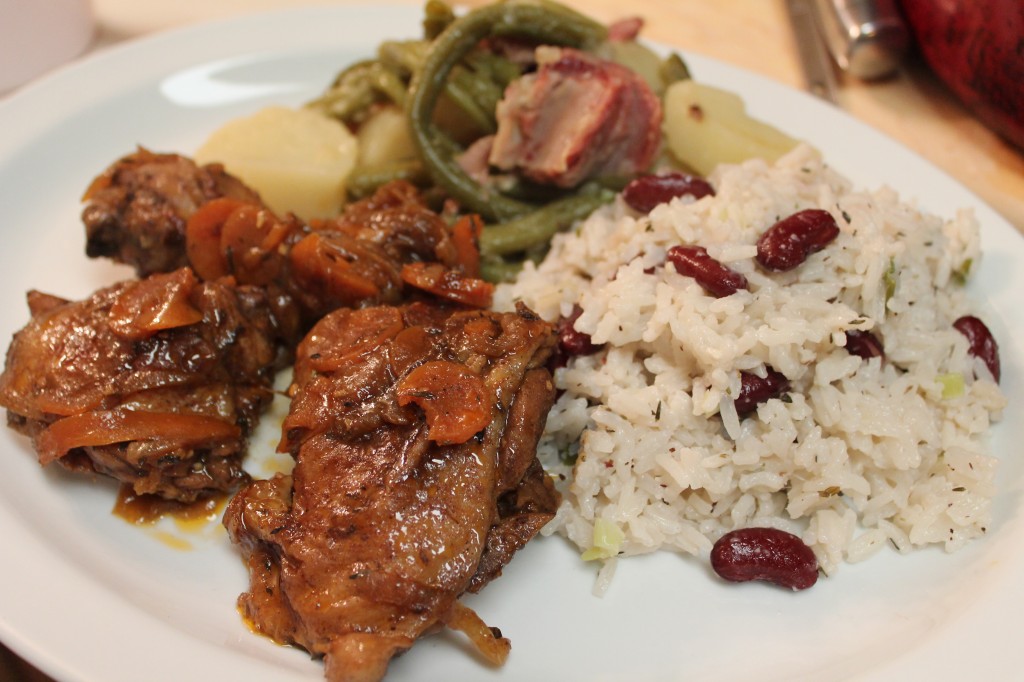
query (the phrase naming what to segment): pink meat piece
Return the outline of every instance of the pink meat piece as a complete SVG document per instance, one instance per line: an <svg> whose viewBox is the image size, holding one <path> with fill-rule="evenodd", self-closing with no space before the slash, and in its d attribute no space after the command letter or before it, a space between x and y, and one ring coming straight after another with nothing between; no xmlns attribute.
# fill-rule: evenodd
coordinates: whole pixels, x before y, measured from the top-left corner
<svg viewBox="0 0 1024 682"><path fill-rule="evenodd" d="M490 166L506 172L516 172L535 182L563 187L574 187L586 179L602 175L631 175L649 168L658 150L662 112L659 99L641 77L625 67L574 49L544 46L537 49L538 70L511 82L497 108L498 128L489 157Z"/></svg>
<svg viewBox="0 0 1024 682"><path fill-rule="evenodd" d="M608 40L614 42L626 42L636 40L644 24L644 20L640 17L630 17L618 20L608 26Z"/></svg>

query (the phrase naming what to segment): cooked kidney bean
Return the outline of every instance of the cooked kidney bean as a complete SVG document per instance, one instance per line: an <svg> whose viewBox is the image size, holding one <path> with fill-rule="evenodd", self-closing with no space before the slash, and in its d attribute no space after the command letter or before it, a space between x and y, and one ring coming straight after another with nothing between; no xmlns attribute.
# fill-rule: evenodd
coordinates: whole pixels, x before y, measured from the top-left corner
<svg viewBox="0 0 1024 682"><path fill-rule="evenodd" d="M970 354L982 360L988 368L996 382L999 383L1001 370L998 346L996 341L987 326L979 318L972 316L964 316L954 321L953 326L968 339Z"/></svg>
<svg viewBox="0 0 1024 682"><path fill-rule="evenodd" d="M781 373L769 368L766 377L763 378L755 374L747 372L740 372L741 378L740 394L735 400L735 406L738 414L742 417L754 411L759 404L779 395L788 389L790 385L788 379Z"/></svg>
<svg viewBox="0 0 1024 682"><path fill-rule="evenodd" d="M576 305L570 315L559 320L556 326L558 338L558 350L565 358L596 353L602 347L592 342L590 335L576 330L574 324L583 312L581 306Z"/></svg>
<svg viewBox="0 0 1024 682"><path fill-rule="evenodd" d="M742 289L747 289L748 285L746 278L741 274L727 267L709 255L703 246L679 245L668 249L667 258L680 274L694 279L708 292L719 298L733 294Z"/></svg>
<svg viewBox="0 0 1024 682"><path fill-rule="evenodd" d="M668 202L673 198L689 194L696 199L715 194L712 186L702 178L678 172L669 172L664 174L639 176L626 185L622 193L623 198L627 205L640 213L648 213L657 205Z"/></svg>
<svg viewBox="0 0 1024 682"><path fill-rule="evenodd" d="M765 268L776 271L788 271L802 264L810 254L821 250L837 237L840 231L835 220L829 212L819 209L806 209L778 221L764 232L757 243L757 260Z"/></svg>
<svg viewBox="0 0 1024 682"><path fill-rule="evenodd" d="M770 528L748 528L732 531L722 536L714 545L711 552L711 565L718 575L728 581L741 582L756 580L765 581L795 590L806 589L814 585L818 577L818 563L813 551L797 536L781 530Z"/></svg>
<svg viewBox="0 0 1024 682"><path fill-rule="evenodd" d="M854 330L846 331L846 349L850 354L858 356L864 359L869 359L873 357L884 357L884 351L880 341L874 335L867 331Z"/></svg>

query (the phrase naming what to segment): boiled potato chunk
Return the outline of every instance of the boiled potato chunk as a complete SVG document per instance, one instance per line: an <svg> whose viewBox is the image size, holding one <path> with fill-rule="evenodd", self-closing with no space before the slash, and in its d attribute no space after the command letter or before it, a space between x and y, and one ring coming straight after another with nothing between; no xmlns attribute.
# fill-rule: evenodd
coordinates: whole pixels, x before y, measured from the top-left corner
<svg viewBox="0 0 1024 682"><path fill-rule="evenodd" d="M664 86L661 76L662 57L644 45L631 40L626 41L613 41L609 43L609 49L611 53L611 60L630 69L641 76L654 92L659 93L663 90Z"/></svg>
<svg viewBox="0 0 1024 682"><path fill-rule="evenodd" d="M406 115L400 108L394 106L381 108L366 120L359 128L357 135L359 145L358 168L378 168L392 163L406 161L416 158L418 152L412 137Z"/></svg>
<svg viewBox="0 0 1024 682"><path fill-rule="evenodd" d="M236 176L258 192L265 203L277 214L293 213L305 220L336 216L344 203L346 182L358 158L358 144L354 135L338 122L312 110L272 106L248 116L230 121L214 132L196 153L195 158L200 163L221 162L228 172Z"/></svg>
<svg viewBox="0 0 1024 682"><path fill-rule="evenodd" d="M707 175L720 163L736 163L752 158L761 158L772 162L795 147L799 142L772 126L752 118L747 113L743 101L733 93L691 80L674 82L665 92L663 130L668 148L676 159L700 174Z"/></svg>

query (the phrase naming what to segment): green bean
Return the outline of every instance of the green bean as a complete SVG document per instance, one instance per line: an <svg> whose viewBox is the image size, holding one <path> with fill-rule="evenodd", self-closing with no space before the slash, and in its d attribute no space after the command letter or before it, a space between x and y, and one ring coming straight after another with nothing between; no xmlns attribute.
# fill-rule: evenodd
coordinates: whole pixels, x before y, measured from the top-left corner
<svg viewBox="0 0 1024 682"><path fill-rule="evenodd" d="M489 96L483 91L484 86L465 68L458 66L453 70L452 77L445 85L445 93L453 103L463 111L483 134L490 134L496 132L496 124L493 111L497 101L491 104Z"/></svg>
<svg viewBox="0 0 1024 682"><path fill-rule="evenodd" d="M414 73L419 70L430 49L430 42L423 40L410 40L406 41L385 41L378 48L378 60L390 69L406 78L411 78Z"/></svg>
<svg viewBox="0 0 1024 682"><path fill-rule="evenodd" d="M480 274L481 278L489 282L496 283L512 281L521 269L523 265L523 261L519 260L515 261L507 261L499 257L481 259L480 266Z"/></svg>
<svg viewBox="0 0 1024 682"><path fill-rule="evenodd" d="M334 84L318 98L307 103L307 107L317 110L346 122L353 122L372 105L383 99L390 100L400 106L404 104L407 92L407 85L398 75L377 61L364 61L353 65L341 73L336 79Z"/></svg>
<svg viewBox="0 0 1024 682"><path fill-rule="evenodd" d="M458 67L453 71L452 78L470 92L479 105L489 112L492 122L494 119L494 112L504 93L504 88L491 77L486 71Z"/></svg>
<svg viewBox="0 0 1024 682"><path fill-rule="evenodd" d="M399 106L404 106L412 76L420 67L430 47L428 42L421 40L405 41L383 41L379 47L377 59L358 62L340 72L332 84L320 97L305 105L348 123L359 123L370 107L381 101L389 101Z"/></svg>
<svg viewBox="0 0 1024 682"><path fill-rule="evenodd" d="M550 243L539 243L519 255L512 257L491 256L481 259L480 270L481 276L484 280L494 283L513 281L528 260L538 265L543 261L550 249Z"/></svg>
<svg viewBox="0 0 1024 682"><path fill-rule="evenodd" d="M379 92L384 95L392 102L400 106L404 106L408 93L408 81L402 79L400 75L389 69L382 64L380 69L373 72L376 77L373 83L374 88Z"/></svg>
<svg viewBox="0 0 1024 682"><path fill-rule="evenodd" d="M687 65L679 54L673 52L662 62L660 70L660 76L663 82L666 87L676 81L692 79Z"/></svg>
<svg viewBox="0 0 1024 682"><path fill-rule="evenodd" d="M534 208L529 204L506 197L472 179L443 148L447 146L444 134L433 124L433 114L450 73L481 40L489 36L513 36L532 39L538 42L584 48L595 45L605 39L607 32L603 26L569 8L543 0L509 0L471 11L454 21L435 39L421 71L414 77L408 110L413 137L432 179L466 208L491 220L505 221L529 213Z"/></svg>
<svg viewBox="0 0 1024 682"><path fill-rule="evenodd" d="M487 256L503 256L525 251L537 244L546 243L558 232L566 229L579 220L583 219L599 207L613 199L614 193L595 184L587 184L578 193L550 203L518 218L498 224L486 226L479 240L481 254Z"/></svg>
<svg viewBox="0 0 1024 682"><path fill-rule="evenodd" d="M376 95L369 86L366 75L374 62L370 61L363 61L354 64L338 74L331 86L317 98L306 103L306 107L321 111L327 115L339 118L344 118L352 112L365 105L372 104L375 99Z"/></svg>
<svg viewBox="0 0 1024 682"><path fill-rule="evenodd" d="M540 43L563 45L585 49L595 48L607 39L607 30L605 26L584 15L556 2L545 0L507 0L477 10L477 21L491 24L490 35L527 38Z"/></svg>
<svg viewBox="0 0 1024 682"><path fill-rule="evenodd" d="M479 133L485 135L494 133L497 129L495 111L509 82L521 75L521 69L507 59L480 50L468 56L461 64L454 67L446 83L444 92L452 103L459 107L472 122Z"/></svg>
<svg viewBox="0 0 1024 682"><path fill-rule="evenodd" d="M469 55L465 60L473 71L490 82L494 87L503 92L507 85L522 75L522 68L507 58L490 52L478 51Z"/></svg>
<svg viewBox="0 0 1024 682"><path fill-rule="evenodd" d="M424 35L427 40L433 40L456 19L455 14L451 7L446 3L439 0L430 0L426 3L425 10L425 14L423 22Z"/></svg>
<svg viewBox="0 0 1024 682"><path fill-rule="evenodd" d="M429 178L419 160L408 160L406 161L397 161L368 168L357 167L349 176L346 182L346 191L351 198L358 199L372 194L377 188L394 180L405 180L422 187L429 184Z"/></svg>

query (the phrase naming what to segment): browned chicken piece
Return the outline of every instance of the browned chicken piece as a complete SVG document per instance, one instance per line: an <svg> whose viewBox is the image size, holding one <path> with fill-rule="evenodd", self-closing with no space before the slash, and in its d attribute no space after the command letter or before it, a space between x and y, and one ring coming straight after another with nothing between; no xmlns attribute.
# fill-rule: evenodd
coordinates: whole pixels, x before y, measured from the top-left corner
<svg viewBox="0 0 1024 682"><path fill-rule="evenodd" d="M456 273L461 281L476 280L466 285L482 292L481 297L463 300L456 295L447 297L478 307L489 306L492 287L477 278L476 262L471 262L467 250L476 255L475 235L469 238L472 242L468 247L460 243L459 229L472 219L465 218L451 228L443 217L428 207L419 191L407 181L394 181L381 187L371 196L349 204L338 218L315 223L310 231L289 252L290 286L296 289L294 296L319 317L340 306L360 306L398 303L408 298L410 286L416 289L428 286L406 272L409 266L435 266L445 272ZM445 292L427 287L432 295L446 297Z"/></svg>
<svg viewBox="0 0 1024 682"><path fill-rule="evenodd" d="M87 255L108 257L135 267L140 276L190 266L204 281L232 275L238 283L266 287L282 326L293 328L297 336L334 308L399 303L411 291L425 289L433 295L480 307L488 304L492 287L478 279L477 231L461 229L474 218L464 218L454 226L428 207L419 191L408 182L396 181L382 186L373 195L349 204L338 218L305 224L292 215L277 216L262 204L257 194L216 164L202 166L177 154L158 154L142 149L113 163L86 191L83 218L87 233ZM421 266L406 272L407 265Z"/></svg>
<svg viewBox="0 0 1024 682"><path fill-rule="evenodd" d="M141 148L136 152L118 160L93 181L83 197L87 203L81 216L86 229L86 254L91 257L106 257L133 266L140 276L158 272L167 272L187 265L184 245L187 220L198 207L215 198L228 197L251 203L261 202L257 194L216 164L201 166L181 155L154 153Z"/></svg>
<svg viewBox="0 0 1024 682"><path fill-rule="evenodd" d="M239 281L264 286L294 302L306 328L336 308L398 303L409 296L409 287L478 307L488 307L493 287L476 277L478 232L472 233L471 218L464 218L451 227L424 203L418 191L409 183L397 180L380 188L371 196L349 205L340 217L304 225L291 216L281 219L267 209L229 199L218 199L199 209L188 222L187 237L188 260L201 278L208 279L230 275ZM441 281L445 273L459 281L452 286ZM437 273L423 272L426 266L439 268Z"/></svg>
<svg viewBox="0 0 1024 682"><path fill-rule="evenodd" d="M657 154L661 136L662 111L659 99L643 79L627 68L571 48L544 46L537 48L538 71L523 76L509 85L496 111L498 127L487 156L490 165L501 171L518 173L534 182L562 187L574 187L589 178L600 176L629 176L648 169Z"/></svg>
<svg viewBox="0 0 1024 682"><path fill-rule="evenodd" d="M323 319L302 342L296 355L291 413L284 422L282 448L297 457L293 474L248 484L230 502L223 519L233 541L241 547L251 575L251 588L239 598L241 609L258 631L282 643L294 643L325 659L325 674L333 682L381 679L392 657L412 646L416 638L442 625L465 632L486 659L498 665L508 653L509 643L457 599L462 593L485 586L553 514L558 497L535 457L536 444L555 392L545 364L556 342L552 327L523 308L509 315L416 302L408 306L337 310Z"/></svg>
<svg viewBox="0 0 1024 682"><path fill-rule="evenodd" d="M0 405L7 409L9 425L31 438L42 465L57 461L69 469L106 474L130 486L134 494L152 494L187 503L212 492L234 490L247 478L241 466L248 435L272 395L271 381L279 353L279 333L262 289L235 286L229 282L198 282L190 270L184 269L112 285L78 303L35 292L29 294L31 321L13 337L0 380Z"/></svg>
<svg viewBox="0 0 1024 682"><path fill-rule="evenodd" d="M88 237L87 255L104 256L134 266L140 275L190 266L204 281L232 275L238 283L265 286L274 303L276 318L298 330L306 329L334 308L399 303L411 289L427 288L433 294L481 307L490 296L490 287L478 280L470 285L475 298L436 286L440 273L402 272L411 264L434 264L464 280L477 279L476 261L466 260L467 249L475 254L475 234L459 242L457 225L451 228L442 216L428 208L416 187L404 181L390 182L365 199L349 204L338 218L305 224L292 215L277 216L261 203L257 194L215 165L201 166L186 157L140 150L119 160L93 181L85 196L87 203L83 215Z"/></svg>
<svg viewBox="0 0 1024 682"><path fill-rule="evenodd" d="M448 265L455 264L458 256L445 220L427 206L420 191L411 183L398 180L383 185L368 197L348 204L338 218L317 224L317 229L326 232L341 232L361 241L378 246L388 258L399 263L422 262L436 262Z"/></svg>

